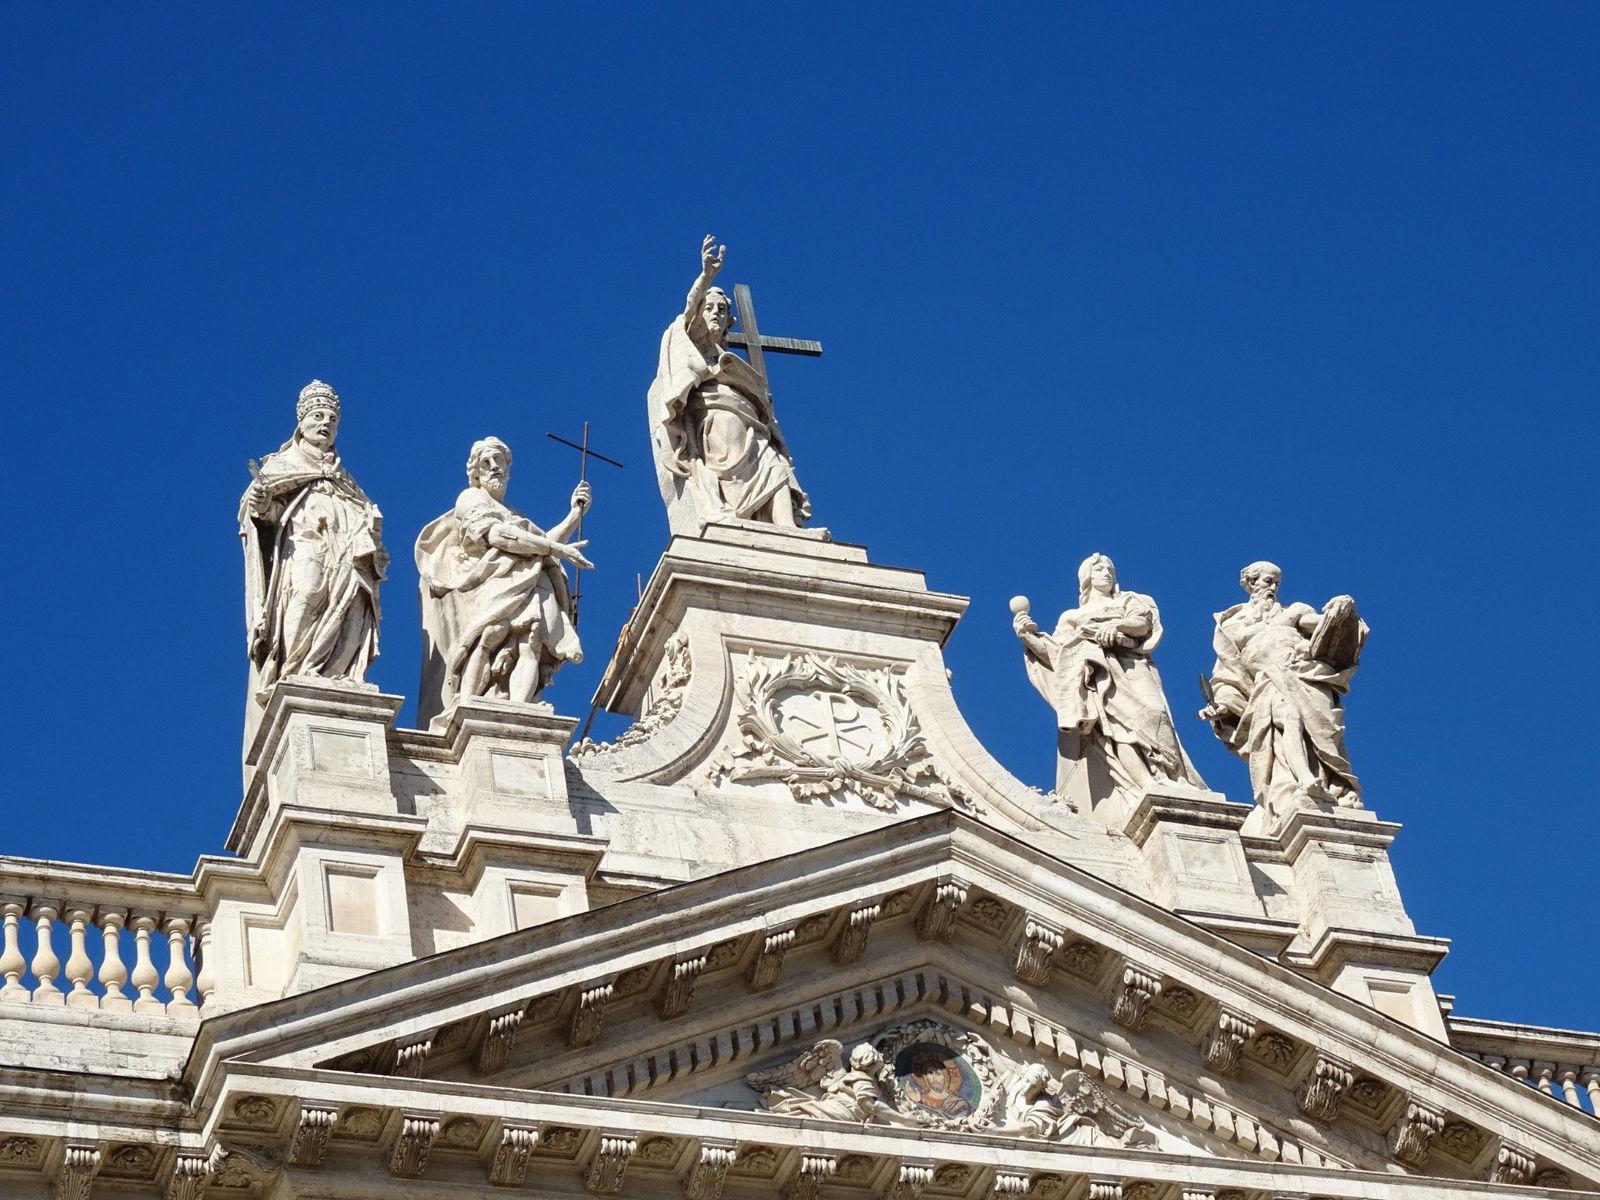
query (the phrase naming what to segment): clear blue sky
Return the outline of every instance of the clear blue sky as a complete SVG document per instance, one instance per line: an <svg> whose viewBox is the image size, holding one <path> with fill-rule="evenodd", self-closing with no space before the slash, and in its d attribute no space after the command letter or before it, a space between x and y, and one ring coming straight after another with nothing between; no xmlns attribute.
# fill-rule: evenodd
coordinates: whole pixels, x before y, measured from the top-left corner
<svg viewBox="0 0 1600 1200"><path fill-rule="evenodd" d="M826 357L775 364L779 411L822 525L974 601L947 648L958 700L982 740L1024 781L1050 782L1052 717L1025 680L1005 601L1024 591L1046 615L1072 601L1077 562L1096 549L1116 557L1124 584L1160 600L1168 635L1158 658L1181 715L1195 708L1214 610L1236 601L1238 567L1261 556L1285 566L1287 599L1354 593L1374 632L1350 702L1351 750L1376 812L1406 824L1393 855L1418 930L1456 940L1437 981L1468 1014L1600 1026L1593 918L1600 845L1597 805L1595 402L1600 381L1600 6L1435 4L958 6L384 6L12 7L4 42L4 386L7 397L4 853L183 870L221 845L236 808L245 651L235 513L246 464L288 436L296 390L317 375L344 395L344 458L385 512L393 563L376 681L410 696L418 674L415 532L453 499L471 440L495 432L518 452L511 499L542 521L562 511L577 463L542 435L592 421L594 441L629 469L597 468L585 625L590 661L562 673L549 699L579 715L667 530L650 468L644 404L660 332L682 302L706 231L728 244L728 278L753 282L766 332L823 339ZM1243 797L1246 770L1184 716L1185 741L1211 784Z"/></svg>

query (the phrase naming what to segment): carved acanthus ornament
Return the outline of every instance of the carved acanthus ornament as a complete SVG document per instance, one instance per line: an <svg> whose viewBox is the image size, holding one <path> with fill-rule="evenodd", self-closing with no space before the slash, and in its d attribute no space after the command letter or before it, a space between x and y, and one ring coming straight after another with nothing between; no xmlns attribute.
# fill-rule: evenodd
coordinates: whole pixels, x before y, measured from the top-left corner
<svg viewBox="0 0 1600 1200"><path fill-rule="evenodd" d="M1061 932L1030 915L1026 921L1023 933L1017 944L1013 966L1015 975L1022 981L1036 985L1043 985L1049 982L1054 954L1061 949L1065 940Z"/></svg>
<svg viewBox="0 0 1600 1200"><path fill-rule="evenodd" d="M687 636L679 630L666 644L660 676L653 690L653 699L644 713L627 729L612 742L594 742L587 738L582 739L571 751L571 757L576 758L601 755L645 742L672 722L681 711L692 673L692 663Z"/></svg>
<svg viewBox="0 0 1600 1200"><path fill-rule="evenodd" d="M424 1064L433 1047L433 1039L431 1035L423 1039L400 1045L397 1049L393 1074L398 1077L407 1078L419 1078Z"/></svg>
<svg viewBox="0 0 1600 1200"><path fill-rule="evenodd" d="M765 935L760 950L750 966L747 978L748 986L753 990L763 990L775 984L781 972L785 954L796 939L796 931L791 929Z"/></svg>
<svg viewBox="0 0 1600 1200"><path fill-rule="evenodd" d="M440 1122L436 1117L424 1115L403 1115L401 1123L401 1130L390 1155L389 1168L391 1174L403 1178L419 1178L426 1169L434 1140L438 1134Z"/></svg>
<svg viewBox="0 0 1600 1200"><path fill-rule="evenodd" d="M301 1167L319 1167L323 1161L330 1134L337 1117L337 1111L331 1108L307 1107L301 1109L298 1123L291 1140L288 1157L290 1164Z"/></svg>
<svg viewBox="0 0 1600 1200"><path fill-rule="evenodd" d="M1147 1023L1152 1002L1160 992L1162 986L1159 976L1149 969L1130 964L1124 968L1121 983L1114 996L1111 1016L1116 1023L1130 1030L1141 1031Z"/></svg>
<svg viewBox="0 0 1600 1200"><path fill-rule="evenodd" d="M515 1038L524 1016L525 1008L519 1007L490 1017L483 1043L479 1048L475 1063L475 1070L480 1074L492 1074L502 1069L508 1060L514 1045Z"/></svg>
<svg viewBox="0 0 1600 1200"><path fill-rule="evenodd" d="M864 954L872 926L881 913L882 905L875 903L856 907L849 912L845 922L836 936L830 951L831 957L836 964L843 965L859 961Z"/></svg>
<svg viewBox="0 0 1600 1200"><path fill-rule="evenodd" d="M735 1145L730 1142L703 1141L700 1145L698 1155L682 1183L683 1200L720 1200L728 1171L735 1158Z"/></svg>
<svg viewBox="0 0 1600 1200"><path fill-rule="evenodd" d="M166 1200L200 1200L212 1178L221 1156L219 1152L207 1155L180 1154L176 1159L166 1192Z"/></svg>
<svg viewBox="0 0 1600 1200"><path fill-rule="evenodd" d="M1006 1198L1025 1196L1029 1190L1030 1180L1028 1175L1012 1171L996 1170L988 1194L989 1200L1006 1200Z"/></svg>
<svg viewBox="0 0 1600 1200"><path fill-rule="evenodd" d="M589 1165L585 1178L586 1188L592 1193L604 1195L617 1194L621 1189L627 1165L637 1149L637 1138L626 1134L609 1134L601 1137L599 1146Z"/></svg>
<svg viewBox="0 0 1600 1200"><path fill-rule="evenodd" d="M1230 1076L1236 1073L1240 1064L1244 1045L1255 1036L1256 1029L1255 1022L1243 1015L1227 1008L1219 1012L1216 1024L1209 1035L1205 1044L1205 1056L1208 1067L1218 1075Z"/></svg>
<svg viewBox="0 0 1600 1200"><path fill-rule="evenodd" d="M69 1145L65 1149L63 1160L56 1179L55 1200L88 1200L96 1174L99 1170L102 1162L102 1150L100 1145Z"/></svg>
<svg viewBox="0 0 1600 1200"><path fill-rule="evenodd" d="M615 987L614 980L585 987L580 991L577 1005L574 1011L568 1037L569 1047L576 1048L592 1045L597 1039L600 1031L605 1006L612 996Z"/></svg>
<svg viewBox="0 0 1600 1200"><path fill-rule="evenodd" d="M873 807L892 812L908 799L971 812L979 811L971 799L939 770L928 751L918 720L907 702L901 677L889 667L863 668L811 653L787 656L776 662L750 654L738 668L734 688L734 708L740 747L724 754L709 770L713 780L784 782L795 800L831 800L854 796Z"/></svg>
<svg viewBox="0 0 1600 1200"><path fill-rule="evenodd" d="M695 981L706 965L707 955L700 955L673 963L656 1001L657 1012L663 1019L670 1019L686 1014L692 1001Z"/></svg>
<svg viewBox="0 0 1600 1200"><path fill-rule="evenodd" d="M1436 1108L1408 1099L1404 1113L1392 1130L1391 1145L1395 1157L1403 1163L1416 1168L1425 1167L1435 1138L1443 1128L1443 1113Z"/></svg>
<svg viewBox="0 0 1600 1200"><path fill-rule="evenodd" d="M916 928L918 937L924 940L944 941L948 939L954 928L958 911L965 902L968 894L968 885L962 880L946 879L938 881L932 895L917 916Z"/></svg>
<svg viewBox="0 0 1600 1200"><path fill-rule="evenodd" d="M1328 1055L1319 1053L1311 1071L1298 1089L1297 1098L1301 1111L1314 1120L1324 1123L1332 1121L1338 1111L1343 1095L1353 1081L1353 1072L1347 1065Z"/></svg>
<svg viewBox="0 0 1600 1200"><path fill-rule="evenodd" d="M802 1155L799 1168L783 1192L787 1200L817 1200L822 1184L837 1172L837 1158L831 1154L807 1153Z"/></svg>
<svg viewBox="0 0 1600 1200"><path fill-rule="evenodd" d="M1527 1183L1533 1174L1536 1164L1535 1156L1528 1149L1503 1142L1498 1149L1489 1176L1490 1184L1517 1185Z"/></svg>
<svg viewBox="0 0 1600 1200"><path fill-rule="evenodd" d="M934 1172L933 1163L928 1160L904 1160L900 1163L896 1179L889 1191L888 1200L919 1200L925 1188L932 1180Z"/></svg>
<svg viewBox="0 0 1600 1200"><path fill-rule="evenodd" d="M539 1132L536 1128L510 1125L502 1127L501 1136L488 1172L489 1182L494 1185L514 1187L521 1186L526 1180L532 1153L539 1140Z"/></svg>

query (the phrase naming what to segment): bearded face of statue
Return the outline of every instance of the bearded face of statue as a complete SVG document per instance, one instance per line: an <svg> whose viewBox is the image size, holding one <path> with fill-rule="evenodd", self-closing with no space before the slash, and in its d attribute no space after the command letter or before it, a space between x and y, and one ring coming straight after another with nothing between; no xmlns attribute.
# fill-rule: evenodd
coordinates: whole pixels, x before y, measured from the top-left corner
<svg viewBox="0 0 1600 1200"><path fill-rule="evenodd" d="M298 431L303 440L325 453L333 447L339 422L339 416L336 410L327 406L319 405L310 409L298 422Z"/></svg>
<svg viewBox="0 0 1600 1200"><path fill-rule="evenodd" d="M508 456L498 448L490 448L480 453L475 460L471 481L498 501L503 500L509 483L510 462Z"/></svg>
<svg viewBox="0 0 1600 1200"><path fill-rule="evenodd" d="M1260 563L1246 569L1242 582L1252 602L1259 606L1268 606L1276 601L1281 580L1281 570L1272 564Z"/></svg>

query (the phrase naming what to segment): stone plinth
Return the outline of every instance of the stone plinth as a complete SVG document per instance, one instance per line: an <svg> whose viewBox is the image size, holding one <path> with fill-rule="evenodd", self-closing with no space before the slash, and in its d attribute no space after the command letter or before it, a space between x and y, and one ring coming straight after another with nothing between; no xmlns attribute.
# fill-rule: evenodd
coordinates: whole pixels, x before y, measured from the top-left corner
<svg viewBox="0 0 1600 1200"><path fill-rule="evenodd" d="M1122 830L1143 851L1151 896L1163 905L1273 959L1293 941L1297 931L1294 924L1270 918L1251 874L1240 833L1253 808L1230 801L1220 794L1173 784L1148 788L1124 803L1131 809Z"/></svg>

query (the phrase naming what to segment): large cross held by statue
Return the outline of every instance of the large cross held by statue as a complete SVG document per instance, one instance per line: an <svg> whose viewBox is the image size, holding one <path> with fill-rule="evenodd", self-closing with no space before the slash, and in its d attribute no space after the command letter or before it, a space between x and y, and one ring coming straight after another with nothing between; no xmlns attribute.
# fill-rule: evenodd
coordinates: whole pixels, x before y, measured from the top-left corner
<svg viewBox="0 0 1600 1200"><path fill-rule="evenodd" d="M744 348L749 362L763 378L770 398L771 390L764 362L764 351L819 357L824 352L820 341L767 336L760 334L751 292L749 286L741 283L734 286L734 299L739 330L727 336L727 344Z"/></svg>
<svg viewBox="0 0 1600 1200"><path fill-rule="evenodd" d="M580 452L580 483L586 482L587 460L592 457L621 469L624 465L616 460L592 450L589 446L589 421L584 421L581 443L571 441L552 432L547 432L547 437L557 442ZM573 596L573 624L577 625L577 615L582 593L581 588L582 572L574 569ZM580 510L574 541L582 539L583 514Z"/></svg>

